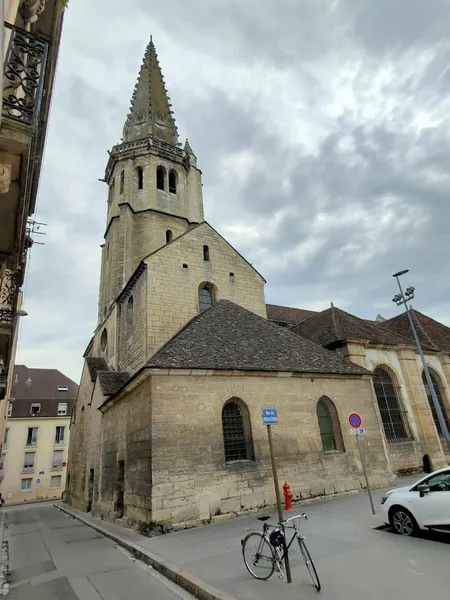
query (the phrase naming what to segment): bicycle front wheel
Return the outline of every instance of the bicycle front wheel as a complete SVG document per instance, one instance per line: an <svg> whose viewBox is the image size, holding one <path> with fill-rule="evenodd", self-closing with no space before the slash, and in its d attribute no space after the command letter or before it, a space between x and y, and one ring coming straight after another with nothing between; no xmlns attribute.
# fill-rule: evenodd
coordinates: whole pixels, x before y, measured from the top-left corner
<svg viewBox="0 0 450 600"><path fill-rule="evenodd" d="M275 558L273 549L268 540L264 535L256 532L250 532L242 542L242 551L245 564L247 569L254 578L261 580L266 580L270 578L274 571L275 567Z"/></svg>
<svg viewBox="0 0 450 600"><path fill-rule="evenodd" d="M312 580L317 590L320 591L321 585L314 563L312 558L309 552L303 539L298 539L298 540L301 553Z"/></svg>

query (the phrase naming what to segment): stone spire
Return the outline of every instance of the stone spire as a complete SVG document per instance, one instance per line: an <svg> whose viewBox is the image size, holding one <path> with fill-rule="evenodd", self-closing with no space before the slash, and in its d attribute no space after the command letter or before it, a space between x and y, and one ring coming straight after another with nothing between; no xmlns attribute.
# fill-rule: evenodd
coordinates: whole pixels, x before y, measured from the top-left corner
<svg viewBox="0 0 450 600"><path fill-rule="evenodd" d="M167 93L152 38L151 37L144 56L136 85L132 96L130 110L123 131L123 141L128 142L152 136L154 138L178 146L178 132L171 108L170 99Z"/></svg>

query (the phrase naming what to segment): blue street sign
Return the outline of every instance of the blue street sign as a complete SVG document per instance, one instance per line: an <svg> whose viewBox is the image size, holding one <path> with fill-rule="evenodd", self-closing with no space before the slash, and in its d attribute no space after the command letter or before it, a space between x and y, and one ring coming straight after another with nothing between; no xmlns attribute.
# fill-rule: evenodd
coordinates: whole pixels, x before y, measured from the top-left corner
<svg viewBox="0 0 450 600"><path fill-rule="evenodd" d="M262 410L263 425L271 425L278 424L278 416L277 409L272 408L268 409L266 408Z"/></svg>
<svg viewBox="0 0 450 600"><path fill-rule="evenodd" d="M38 477L36 480L37 485L38 484L40 483L40 479Z"/></svg>
<svg viewBox="0 0 450 600"><path fill-rule="evenodd" d="M44 475L44 471L40 471L39 474L40 475Z"/></svg>

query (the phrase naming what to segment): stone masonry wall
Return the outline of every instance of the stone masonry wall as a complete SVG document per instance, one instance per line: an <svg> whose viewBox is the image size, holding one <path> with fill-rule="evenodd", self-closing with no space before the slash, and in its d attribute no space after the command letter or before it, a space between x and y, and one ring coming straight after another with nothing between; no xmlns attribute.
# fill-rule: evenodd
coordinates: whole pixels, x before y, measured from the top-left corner
<svg viewBox="0 0 450 600"><path fill-rule="evenodd" d="M262 425L261 412L262 407L277 407L279 414L279 425L273 427L274 445L281 486L285 479L290 485L296 499L360 489L365 485L355 439L350 433L346 418L351 411L357 410L364 414L367 436L362 442L371 483L375 487L389 484L391 479L373 405L369 380L357 379L310 377L293 378L260 376L154 376L140 387L152 386L152 464L153 476L152 499L152 520L156 523L179 523L206 521L212 516L224 513L241 513L275 503L266 428ZM224 457L221 415L223 405L230 397L240 397L249 408L256 461L226 463ZM327 395L337 406L345 448L343 453L324 453L316 413L316 404L321 395Z"/></svg>
<svg viewBox="0 0 450 600"><path fill-rule="evenodd" d="M205 222L185 235L146 260L148 267L148 336L147 355L149 356L199 312L198 297L199 286L204 282L208 282L214 286L214 294L217 300L224 297L261 316L266 317L266 308L264 294L264 281L258 273ZM209 246L210 261L203 261L203 245Z"/></svg>
<svg viewBox="0 0 450 600"><path fill-rule="evenodd" d="M66 485L66 498L68 503L77 508L85 511L86 505L85 491L86 481L86 466L90 440L89 436L90 420L90 409L89 404L91 401L94 385L90 377L89 371L85 363L83 369L77 398L75 406L75 417L70 427L70 440Z"/></svg>
<svg viewBox="0 0 450 600"><path fill-rule="evenodd" d="M124 517L129 525L144 526L151 521L151 493L152 473L151 432L151 418L152 407L150 386L140 385L122 401L107 410L102 416L102 468L99 498L93 513L109 520L114 520L116 515L118 461L124 461L125 475L124 502L125 506Z"/></svg>
<svg viewBox="0 0 450 600"><path fill-rule="evenodd" d="M146 304L147 300L147 272L143 272L130 292L123 300L120 307L119 330L119 355L118 360L119 370L125 370L133 373L141 367L145 362L147 357L146 354L147 308ZM133 300L131 316L129 312L129 300L131 296Z"/></svg>

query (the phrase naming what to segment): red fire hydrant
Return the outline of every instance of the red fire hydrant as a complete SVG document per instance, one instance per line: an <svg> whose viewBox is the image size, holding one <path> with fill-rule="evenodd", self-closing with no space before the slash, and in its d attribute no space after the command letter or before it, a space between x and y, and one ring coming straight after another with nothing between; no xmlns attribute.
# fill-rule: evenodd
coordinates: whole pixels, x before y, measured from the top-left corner
<svg viewBox="0 0 450 600"><path fill-rule="evenodd" d="M292 509L292 501L293 495L291 491L290 490L290 486L289 486L286 481L283 486L283 492L285 499L285 510L289 510Z"/></svg>

